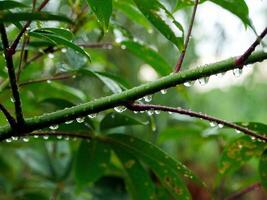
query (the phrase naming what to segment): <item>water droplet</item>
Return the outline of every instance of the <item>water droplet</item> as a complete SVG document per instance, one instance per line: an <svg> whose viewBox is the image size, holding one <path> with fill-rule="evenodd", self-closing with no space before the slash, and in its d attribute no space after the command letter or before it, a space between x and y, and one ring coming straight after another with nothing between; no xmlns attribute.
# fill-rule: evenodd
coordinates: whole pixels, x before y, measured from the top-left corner
<svg viewBox="0 0 267 200"><path fill-rule="evenodd" d="M26 31L30 31L31 29L32 28L28 27L27 26Z"/></svg>
<svg viewBox="0 0 267 200"><path fill-rule="evenodd" d="M235 128L236 133L241 133L241 131L236 129Z"/></svg>
<svg viewBox="0 0 267 200"><path fill-rule="evenodd" d="M5 140L7 143L13 142L11 141L13 140L9 138Z"/></svg>
<svg viewBox="0 0 267 200"><path fill-rule="evenodd" d="M73 120L68 120L70 121L66 121L65 124L69 124L73 123Z"/></svg>
<svg viewBox="0 0 267 200"><path fill-rule="evenodd" d="M184 86L189 87L193 86L194 82L195 81L187 81L189 82L185 82L184 85Z"/></svg>
<svg viewBox="0 0 267 200"><path fill-rule="evenodd" d="M125 45L121 45L121 49L125 50L127 47Z"/></svg>
<svg viewBox="0 0 267 200"><path fill-rule="evenodd" d="M60 127L57 125L52 125L48 127L50 128L48 129L55 130L56 130Z"/></svg>
<svg viewBox="0 0 267 200"><path fill-rule="evenodd" d="M53 59L55 57L53 53L48 53L48 58Z"/></svg>
<svg viewBox="0 0 267 200"><path fill-rule="evenodd" d="M150 117L151 116L154 114L154 110L148 110L147 113Z"/></svg>
<svg viewBox="0 0 267 200"><path fill-rule="evenodd" d="M132 111L135 113L133 114L138 114L140 112L136 111Z"/></svg>
<svg viewBox="0 0 267 200"><path fill-rule="evenodd" d="M218 124L219 129L220 128L223 128L225 126L222 124Z"/></svg>
<svg viewBox="0 0 267 200"><path fill-rule="evenodd" d="M220 78L221 78L225 75L225 71L224 73L219 73L215 75Z"/></svg>
<svg viewBox="0 0 267 200"><path fill-rule="evenodd" d="M49 136L48 135L44 135L43 138L44 140L48 140L49 138Z"/></svg>
<svg viewBox="0 0 267 200"><path fill-rule="evenodd" d="M243 147L240 143L238 146L239 150L240 149Z"/></svg>
<svg viewBox="0 0 267 200"><path fill-rule="evenodd" d="M18 137L13 136L10 138L14 141L17 141L18 139Z"/></svg>
<svg viewBox="0 0 267 200"><path fill-rule="evenodd" d="M33 137L36 139L40 138L39 137L39 135L34 135Z"/></svg>
<svg viewBox="0 0 267 200"><path fill-rule="evenodd" d="M67 51L67 49L66 48L62 48L61 51L62 53L66 53Z"/></svg>
<svg viewBox="0 0 267 200"><path fill-rule="evenodd" d="M236 77L240 77L242 73L242 69L238 68L234 69L233 70L233 75Z"/></svg>
<svg viewBox="0 0 267 200"><path fill-rule="evenodd" d="M85 118L83 117L78 117L80 118L76 118L76 121L79 123L83 123L85 120Z"/></svg>
<svg viewBox="0 0 267 200"><path fill-rule="evenodd" d="M161 92L161 94L166 94L167 93L167 89L163 89L159 92Z"/></svg>
<svg viewBox="0 0 267 200"><path fill-rule="evenodd" d="M160 114L160 111L159 110L155 110L155 114L158 114L156 115Z"/></svg>
<svg viewBox="0 0 267 200"><path fill-rule="evenodd" d="M217 125L218 124L214 122L210 122L210 126L212 127L216 127Z"/></svg>
<svg viewBox="0 0 267 200"><path fill-rule="evenodd" d="M256 137L252 136L251 138L254 142L256 139Z"/></svg>
<svg viewBox="0 0 267 200"><path fill-rule="evenodd" d="M70 137L69 139L69 136L67 136L63 138L65 139L63 140L69 141Z"/></svg>
<svg viewBox="0 0 267 200"><path fill-rule="evenodd" d="M92 119L96 117L98 115L95 113L91 114L89 114L88 117Z"/></svg>
<svg viewBox="0 0 267 200"><path fill-rule="evenodd" d="M121 113L125 111L126 111L127 108L124 106L118 106L114 108L115 111L119 113Z"/></svg>
<svg viewBox="0 0 267 200"><path fill-rule="evenodd" d="M49 84L51 84L53 82L50 80L45 81Z"/></svg>
<svg viewBox="0 0 267 200"><path fill-rule="evenodd" d="M29 138L25 137L22 139L24 142L29 142Z"/></svg>
<svg viewBox="0 0 267 200"><path fill-rule="evenodd" d="M15 99L11 97L10 100L12 103L15 103Z"/></svg>
<svg viewBox="0 0 267 200"><path fill-rule="evenodd" d="M209 77L205 77L198 79L198 81L200 85L204 85L208 83L209 79Z"/></svg>
<svg viewBox="0 0 267 200"><path fill-rule="evenodd" d="M152 100L152 95L148 95L144 97L145 102L151 102Z"/></svg>
<svg viewBox="0 0 267 200"><path fill-rule="evenodd" d="M60 139L58 140L62 139L62 135L57 135L57 139Z"/></svg>

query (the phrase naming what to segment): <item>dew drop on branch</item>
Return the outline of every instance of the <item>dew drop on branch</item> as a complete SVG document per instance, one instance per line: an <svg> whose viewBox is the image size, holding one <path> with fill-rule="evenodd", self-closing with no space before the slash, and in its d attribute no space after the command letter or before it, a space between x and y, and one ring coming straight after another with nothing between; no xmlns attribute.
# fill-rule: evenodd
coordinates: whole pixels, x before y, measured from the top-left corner
<svg viewBox="0 0 267 200"><path fill-rule="evenodd" d="M48 53L48 58L53 59L55 57L53 53Z"/></svg>
<svg viewBox="0 0 267 200"><path fill-rule="evenodd" d="M151 102L152 100L152 95L148 95L144 97L145 102Z"/></svg>
<svg viewBox="0 0 267 200"><path fill-rule="evenodd" d="M216 127L217 125L218 124L214 122L210 122L210 126L212 127Z"/></svg>
<svg viewBox="0 0 267 200"><path fill-rule="evenodd" d="M56 136L58 140L62 139L62 135L58 135Z"/></svg>
<svg viewBox="0 0 267 200"><path fill-rule="evenodd" d="M161 92L161 94L167 94L167 89L163 89L159 92Z"/></svg>
<svg viewBox="0 0 267 200"><path fill-rule="evenodd" d="M92 119L96 117L98 115L95 113L91 114L89 114L88 117Z"/></svg>
<svg viewBox="0 0 267 200"><path fill-rule="evenodd" d="M223 128L225 126L222 124L218 124L219 129L220 128Z"/></svg>
<svg viewBox="0 0 267 200"><path fill-rule="evenodd" d="M150 117L151 116L154 114L154 110L148 110L147 113Z"/></svg>
<svg viewBox="0 0 267 200"><path fill-rule="evenodd" d="M241 134L241 131L236 129L235 128L235 132L239 134L240 132Z"/></svg>
<svg viewBox="0 0 267 200"><path fill-rule="evenodd" d="M185 87L189 87L193 86L194 82L195 81L187 81L189 82L185 82L184 85Z"/></svg>
<svg viewBox="0 0 267 200"><path fill-rule="evenodd" d="M29 138L25 137L22 139L24 142L29 142Z"/></svg>
<svg viewBox="0 0 267 200"><path fill-rule="evenodd" d="M48 129L55 130L56 130L60 127L57 125L52 125L48 127L50 128Z"/></svg>
<svg viewBox="0 0 267 200"><path fill-rule="evenodd" d="M66 121L65 124L69 124L73 123L73 120L68 120L70 121Z"/></svg>
<svg viewBox="0 0 267 200"><path fill-rule="evenodd" d="M160 111L159 110L155 110L155 114L159 115L160 113Z"/></svg>
<svg viewBox="0 0 267 200"><path fill-rule="evenodd" d="M76 118L76 121L79 123L83 123L85 120L85 118L83 117L78 117L80 118Z"/></svg>
<svg viewBox="0 0 267 200"><path fill-rule="evenodd" d="M7 143L13 142L11 141L13 140L9 138L5 140Z"/></svg>
<svg viewBox="0 0 267 200"><path fill-rule="evenodd" d="M233 70L233 75L236 77L240 77L242 73L242 69L238 68L234 69Z"/></svg>
<svg viewBox="0 0 267 200"><path fill-rule="evenodd" d="M208 83L209 79L209 77L205 77L198 79L199 84L203 86L204 85Z"/></svg>
<svg viewBox="0 0 267 200"><path fill-rule="evenodd" d="M124 106L118 106L114 108L115 111L119 113L121 113L127 110L128 109Z"/></svg>

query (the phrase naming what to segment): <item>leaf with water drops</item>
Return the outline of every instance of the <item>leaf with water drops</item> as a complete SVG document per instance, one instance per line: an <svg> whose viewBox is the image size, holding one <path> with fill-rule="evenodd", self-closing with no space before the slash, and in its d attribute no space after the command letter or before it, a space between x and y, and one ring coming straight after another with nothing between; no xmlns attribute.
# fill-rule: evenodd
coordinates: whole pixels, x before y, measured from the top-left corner
<svg viewBox="0 0 267 200"><path fill-rule="evenodd" d="M81 186L83 186L89 183L91 183L103 176L108 167L110 163L110 156L111 154L109 146L103 143L96 140L92 140L92 141L88 143L87 141L82 141L80 145L76 156L75 167L75 176L77 183Z"/></svg>
<svg viewBox="0 0 267 200"><path fill-rule="evenodd" d="M139 58L143 60L148 64L152 66L159 75L164 76L168 75L171 73L172 69L171 67L165 59L161 57L161 56L157 51L150 47L146 45L139 42L137 42L130 40L125 41L121 42L122 47L123 46L132 53Z"/></svg>
<svg viewBox="0 0 267 200"><path fill-rule="evenodd" d="M175 19L169 11L157 0L134 0L138 8L151 23L169 40L178 47L179 50L182 50L184 47L183 36L184 38L183 29L180 23L175 20Z"/></svg>
<svg viewBox="0 0 267 200"><path fill-rule="evenodd" d="M253 157L259 157L264 150L267 146L266 144L258 141L254 138L251 138L247 136L243 136L243 137L236 139L228 145L225 148L221 157L219 164L219 178L223 177L224 176L237 170L249 160Z"/></svg>
<svg viewBox="0 0 267 200"><path fill-rule="evenodd" d="M103 141L110 144L112 148L119 148L123 149L137 158L141 160L148 165L159 179L164 187L168 190L170 195L174 198L179 199L190 199L190 195L187 189L185 184L182 180L182 177L187 178L201 185L201 181L185 166L181 163L171 157L156 146L152 144L132 136L119 134L113 134L108 137L104 138Z"/></svg>
<svg viewBox="0 0 267 200"><path fill-rule="evenodd" d="M95 14L97 17L97 18L102 25L105 30L107 30L109 26L109 22L112 12L112 0L87 0L88 3L92 10Z"/></svg>
<svg viewBox="0 0 267 200"><path fill-rule="evenodd" d="M102 120L100 123L100 129L103 130L119 127L124 126L144 125L147 124L137 119L130 116L114 112L111 113L107 114Z"/></svg>
<svg viewBox="0 0 267 200"><path fill-rule="evenodd" d="M63 37L56 32L44 32L36 30L33 31L28 33L30 36L45 40L52 41L54 44L59 45L64 45L62 46L68 47L72 49L80 54L84 56L90 61L91 61L90 55L82 48L72 42L72 41L65 38L66 36L66 34L62 35L65 37Z"/></svg>
<svg viewBox="0 0 267 200"><path fill-rule="evenodd" d="M259 171L261 183L264 188L267 189L267 148L262 154L260 158L259 167Z"/></svg>
<svg viewBox="0 0 267 200"><path fill-rule="evenodd" d="M127 187L132 197L132 199L156 199L155 194L155 187L149 175L149 174L134 155L130 154L119 147L117 147L117 148L113 146L113 148L123 167L125 172L125 176Z"/></svg>
<svg viewBox="0 0 267 200"><path fill-rule="evenodd" d="M152 95L146 95L148 96L144 96L145 103L146 102L151 102L153 98Z"/></svg>
<svg viewBox="0 0 267 200"><path fill-rule="evenodd" d="M260 134L265 134L267 137L267 125L262 123L256 122L237 122L235 123L241 126L245 127L254 131L255 131Z"/></svg>
<svg viewBox="0 0 267 200"><path fill-rule="evenodd" d="M118 106L114 107L114 109L117 113L121 113L127 110L128 109L124 106Z"/></svg>

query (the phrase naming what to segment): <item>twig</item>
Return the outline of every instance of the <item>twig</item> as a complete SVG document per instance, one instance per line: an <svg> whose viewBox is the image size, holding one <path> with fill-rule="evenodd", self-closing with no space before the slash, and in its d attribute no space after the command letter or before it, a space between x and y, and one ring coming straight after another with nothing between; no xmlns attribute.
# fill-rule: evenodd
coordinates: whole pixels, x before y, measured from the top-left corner
<svg viewBox="0 0 267 200"><path fill-rule="evenodd" d="M16 125L16 121L11 115L5 107L1 104L0 105L0 109L3 113L8 121L10 125L13 129L16 129L17 123Z"/></svg>
<svg viewBox="0 0 267 200"><path fill-rule="evenodd" d="M40 79L32 80L27 81L19 84L19 87L22 87L27 85L39 83L46 82L52 80L63 80L72 78L73 74L62 74L64 75L60 75L53 77L48 77Z"/></svg>
<svg viewBox="0 0 267 200"><path fill-rule="evenodd" d="M15 54L16 50L17 47L21 38L26 31L27 29L30 25L32 21L28 21L23 27L20 32L17 36L13 43L10 47L10 52L12 55ZM44 0L40 6L38 7L36 11L38 12L42 10L46 5L49 1L50 0Z"/></svg>
<svg viewBox="0 0 267 200"><path fill-rule="evenodd" d="M254 190L257 190L261 188L261 184L257 182L258 183L255 183L240 191L231 195L231 196L225 199L226 200L234 200L241 199L239 198L246 194Z"/></svg>
<svg viewBox="0 0 267 200"><path fill-rule="evenodd" d="M14 67L13 60L13 55L10 53L9 48L8 40L4 24L1 23L0 25L0 29L2 41L4 49L5 58L6 62L6 65L8 69L8 72L10 83L11 88L14 100L16 115L17 122L18 126L22 127L24 124L24 120L21 105L20 95L18 89Z"/></svg>
<svg viewBox="0 0 267 200"><path fill-rule="evenodd" d="M245 62L252 53L253 52L254 52L256 48L260 43L265 36L266 36L267 32L267 27L266 27L263 32L259 35L254 43L247 49L245 53L238 58L235 62L236 66L239 66L237 67L242 68Z"/></svg>
<svg viewBox="0 0 267 200"><path fill-rule="evenodd" d="M190 117L194 117L202 119L219 124L238 130L244 133L245 134L250 136L264 141L267 142L267 138L264 134L260 135L252 130L249 129L242 126L240 126L234 123L228 122L228 121L204 114L181 108L176 108L159 105L147 104L139 104L133 103L135 104L130 104L126 106L131 110L136 111L159 110L160 111L161 111L177 113L190 116Z"/></svg>
<svg viewBox="0 0 267 200"><path fill-rule="evenodd" d="M179 72L182 66L184 59L188 46L190 39L193 27L194 22L197 9L197 8L199 1L200 0L195 0L194 8L193 11L190 23L188 32L185 43L184 48L181 53L178 60L176 65L175 70L176 73Z"/></svg>
<svg viewBox="0 0 267 200"><path fill-rule="evenodd" d="M19 63L17 74L16 79L18 83L22 69L22 65L24 58L23 60L25 47L27 42L27 37L28 36L24 35L24 38L21 51Z"/></svg>

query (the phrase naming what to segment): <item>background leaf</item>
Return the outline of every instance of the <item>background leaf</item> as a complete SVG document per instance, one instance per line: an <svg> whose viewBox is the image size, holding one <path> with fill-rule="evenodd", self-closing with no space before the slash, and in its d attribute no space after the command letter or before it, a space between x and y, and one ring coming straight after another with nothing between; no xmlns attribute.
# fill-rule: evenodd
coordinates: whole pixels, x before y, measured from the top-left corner
<svg viewBox="0 0 267 200"><path fill-rule="evenodd" d="M142 199L156 199L155 194L155 187L148 173L137 159L132 155L120 148L114 148L114 145L112 149L116 151L115 152L124 168L126 175L126 182L128 186L127 188L132 196L132 199L137 199L135 200Z"/></svg>
<svg viewBox="0 0 267 200"><path fill-rule="evenodd" d="M9 1L0 1L0 10L4 10L16 8L21 8L28 7L28 6L22 3L15 1L7 0Z"/></svg>
<svg viewBox="0 0 267 200"><path fill-rule="evenodd" d="M127 49L128 50L139 58L143 60L150 65L157 71L159 75L164 76L168 75L170 74L172 70L170 66L156 51L149 47L143 44L134 41L128 40L129 41L125 41L121 42L121 45L126 47Z"/></svg>
<svg viewBox="0 0 267 200"><path fill-rule="evenodd" d="M108 29L110 17L112 13L112 0L87 0L88 3L95 14L102 25L104 29Z"/></svg>
<svg viewBox="0 0 267 200"><path fill-rule="evenodd" d="M169 40L178 47L179 50L182 50L184 45L183 40L183 29L181 25L176 21L172 15L159 1L155 0L134 0L134 1L139 9L144 15L161 33Z"/></svg>
<svg viewBox="0 0 267 200"><path fill-rule="evenodd" d="M265 150L262 154L260 158L259 167L259 171L261 183L264 188L267 189L267 150Z"/></svg>
<svg viewBox="0 0 267 200"><path fill-rule="evenodd" d="M75 173L75 177L78 184L82 186L95 181L101 177L105 172L110 162L110 148L104 144L96 140L92 140L91 142L82 141L79 147L76 158Z"/></svg>

